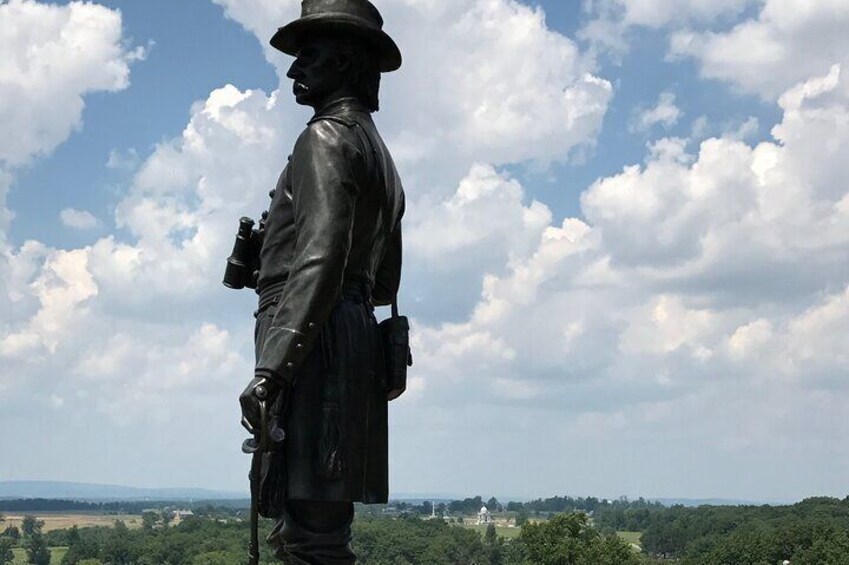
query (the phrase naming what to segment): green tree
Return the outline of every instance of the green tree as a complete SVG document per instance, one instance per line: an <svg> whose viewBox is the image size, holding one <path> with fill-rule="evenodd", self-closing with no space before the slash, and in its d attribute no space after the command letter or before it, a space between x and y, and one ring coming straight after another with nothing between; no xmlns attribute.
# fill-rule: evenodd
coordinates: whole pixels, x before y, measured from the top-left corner
<svg viewBox="0 0 849 565"><path fill-rule="evenodd" d="M46 540L39 527L34 530L27 540L26 547L27 558L29 564L38 565L50 565L51 555Z"/></svg>
<svg viewBox="0 0 849 565"><path fill-rule="evenodd" d="M589 525L587 516L582 513L556 515L548 521L535 524L528 524L523 527L520 537L526 548L528 557L527 562L536 565L628 565L640 563L640 557L625 543L612 536L604 536L597 530Z"/></svg>
<svg viewBox="0 0 849 565"><path fill-rule="evenodd" d="M159 515L154 512L144 512L142 516L142 522L144 531L152 531L155 526L159 520Z"/></svg>
<svg viewBox="0 0 849 565"><path fill-rule="evenodd" d="M161 520L164 526L167 527L169 526L173 519L173 515L172 514L169 510L166 509L161 512Z"/></svg>
<svg viewBox="0 0 849 565"><path fill-rule="evenodd" d="M87 561L97 558L100 552L99 544L90 533L90 531L80 532L77 526L73 526L68 532L67 538L68 550L61 561L61 565L81 565Z"/></svg>
<svg viewBox="0 0 849 565"><path fill-rule="evenodd" d="M12 539L5 537L0 537L0 565L7 565L11 563L14 559L14 554L12 550L14 543Z"/></svg>
<svg viewBox="0 0 849 565"><path fill-rule="evenodd" d="M528 522L529 516L528 512L523 509L516 513L515 524L518 527L524 526Z"/></svg>
<svg viewBox="0 0 849 565"><path fill-rule="evenodd" d="M116 521L112 530L102 546L102 556L104 560L112 565L128 565L133 562L133 558L131 550L131 542L128 528L121 520Z"/></svg>
<svg viewBox="0 0 849 565"><path fill-rule="evenodd" d="M242 561L244 554L239 552L213 551L215 552L208 552L196 555L191 561L191 565L231 565Z"/></svg>
<svg viewBox="0 0 849 565"><path fill-rule="evenodd" d="M28 515L23 518L21 528L25 536L32 536L36 532L40 532L44 524L44 522L37 519L37 517L30 515Z"/></svg>
<svg viewBox="0 0 849 565"><path fill-rule="evenodd" d="M849 565L849 534L845 531L841 532L831 532L816 540L808 549L801 551L794 556L792 563L802 565Z"/></svg>
<svg viewBox="0 0 849 565"><path fill-rule="evenodd" d="M2 536L7 537L15 541L17 541L20 539L21 535L19 528L13 525L10 525L3 531Z"/></svg>
<svg viewBox="0 0 849 565"><path fill-rule="evenodd" d="M487 527L484 536L484 544L491 546L495 544L497 540L497 533L496 528L494 524L490 523Z"/></svg>

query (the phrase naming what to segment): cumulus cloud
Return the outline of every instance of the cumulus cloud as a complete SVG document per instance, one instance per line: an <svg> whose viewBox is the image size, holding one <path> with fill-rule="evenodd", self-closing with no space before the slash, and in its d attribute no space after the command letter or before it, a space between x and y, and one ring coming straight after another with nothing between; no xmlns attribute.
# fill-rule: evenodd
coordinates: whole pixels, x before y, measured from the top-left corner
<svg viewBox="0 0 849 565"><path fill-rule="evenodd" d="M719 473L732 472L716 459L720 453L754 451L777 465L783 455L763 443L772 440L789 447L806 430L816 429L825 458L849 430L830 410L806 412L827 393L829 407L849 400L846 369L849 277L849 235L845 159L849 135L846 103L836 104L832 95L843 87L835 71L799 84L782 97L784 119L773 131L774 140L751 146L732 134L703 141L695 154L688 153L686 140L662 139L652 147L644 165L627 167L619 174L598 180L581 196L585 221L570 219L542 230L536 249L511 258L508 273L486 276L481 301L466 321L420 328L417 374L423 391L408 401L430 407L446 404L458 409L470 398L457 390L474 391L475 401L491 406L533 405L535 411L561 411L562 434L547 444L578 446L614 434L629 441L650 441L656 448L676 452L683 443L698 441ZM833 491L838 487L824 474L809 478L804 492ZM780 497L782 493L753 485L745 485L764 496ZM809 456L818 448L805 442L791 449ZM491 421L499 434L511 435L507 427ZM521 197L512 204L515 214L522 210Z"/></svg>
<svg viewBox="0 0 849 565"><path fill-rule="evenodd" d="M97 227L99 223L96 217L88 211L78 210L72 208L68 208L60 211L60 219L65 226L73 229L82 230L88 230Z"/></svg>
<svg viewBox="0 0 849 565"><path fill-rule="evenodd" d="M142 50L129 50L122 37L120 13L92 3L75 2L62 6L44 4L29 0L12 0L0 4L0 50L4 55L0 61L0 118L7 133L0 141L0 274L5 282L0 304L9 315L0 326L0 356L9 359L41 359L43 354L57 351L63 332L73 329L83 312L76 309L97 293L97 287L87 270L87 253L83 250L53 251L36 242L28 242L18 249L11 248L5 237L13 214L5 208L7 192L13 186L15 169L35 157L48 153L69 137L72 130L79 127L86 94L98 91L118 91L129 85L129 64L143 56ZM75 211L66 211L63 218L78 225L91 221ZM6 365L0 376L0 388L11 382L14 372Z"/></svg>
<svg viewBox="0 0 849 565"><path fill-rule="evenodd" d="M114 148L110 151L106 165L107 168L115 170L134 171L140 163L140 159L136 150L132 148L126 151L121 151Z"/></svg>
<svg viewBox="0 0 849 565"><path fill-rule="evenodd" d="M6 208L7 192L13 187L15 170L40 155L47 154L68 138L72 131L80 126L85 95L93 92L122 90L129 85L130 63L144 57L144 50L128 48L122 37L120 13L96 4L75 1L63 6L41 3L31 0L11 0L0 4L0 101L0 120L6 133L0 140L0 275L5 280L13 280L16 264L30 262L9 246L6 240L13 213ZM5 306L4 297L0 297L0 304Z"/></svg>
<svg viewBox="0 0 849 565"><path fill-rule="evenodd" d="M674 22L709 22L718 18L738 15L749 4L754 0L609 0L595 3L595 8L603 11L620 13L623 21L628 25L635 25L658 28Z"/></svg>
<svg viewBox="0 0 849 565"><path fill-rule="evenodd" d="M655 126L659 125L664 128L668 129L677 124L683 113L675 103L676 99L675 94L667 91L660 94L657 104L652 108L643 109L636 112L631 125L632 131L648 132Z"/></svg>
<svg viewBox="0 0 849 565"><path fill-rule="evenodd" d="M0 119L6 131L16 132L0 139L0 160L10 165L20 165L36 155L47 153L66 139L75 128L79 127L86 94L97 91L119 91L129 85L129 64L145 56L142 49L128 50L122 41L121 18L120 13L96 4L75 1L63 6L44 4L31 0L11 0L0 4L0 51L4 54L0 63Z"/></svg>
<svg viewBox="0 0 849 565"><path fill-rule="evenodd" d="M689 26L703 26L719 21L733 20L750 5L754 4L760 0L585 0L584 9L592 16L582 27L578 35L598 46L617 54L621 54L629 49L629 37L632 28L677 28Z"/></svg>
<svg viewBox="0 0 849 565"><path fill-rule="evenodd" d="M849 64L849 38L845 32L849 22L849 4L840 0L829 0L811 3L804 0L766 0L755 17L742 21L728 30L719 32L682 30L672 35L669 53L674 57L693 57L700 65L703 77L729 82L741 91L756 94L766 99L774 100L792 86L813 76L826 74L833 64Z"/></svg>

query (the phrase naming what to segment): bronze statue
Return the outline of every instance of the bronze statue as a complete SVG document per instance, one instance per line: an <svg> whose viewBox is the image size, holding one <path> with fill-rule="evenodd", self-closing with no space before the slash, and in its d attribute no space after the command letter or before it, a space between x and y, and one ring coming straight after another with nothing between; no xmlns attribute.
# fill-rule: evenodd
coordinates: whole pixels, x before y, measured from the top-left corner
<svg viewBox="0 0 849 565"><path fill-rule="evenodd" d="M382 29L383 21L376 7L366 0L303 0L301 17L278 30L270 44L296 59L286 75L294 81L293 92L298 104L311 106L316 112L297 141L257 230L250 219L243 219L233 256L229 260L224 283L233 288L256 288L259 298L255 333L256 365L254 378L240 397L244 424L258 439L247 441L246 452L257 452L251 475L256 511L279 521L267 539L281 561L294 564L350 564L357 560L350 546L354 502L386 503L388 495L388 454L387 401L401 393L408 359L405 318L398 318L395 303L401 276L401 220L405 205L404 193L395 165L370 116L377 109L381 73L394 71L401 66L401 54L393 40ZM393 324L377 324L373 306L393 304Z"/></svg>

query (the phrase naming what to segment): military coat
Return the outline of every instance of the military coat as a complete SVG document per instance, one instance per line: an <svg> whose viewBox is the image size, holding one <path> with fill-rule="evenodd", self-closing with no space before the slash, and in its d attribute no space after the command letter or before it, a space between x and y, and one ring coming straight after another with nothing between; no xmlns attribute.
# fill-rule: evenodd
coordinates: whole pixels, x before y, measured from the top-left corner
<svg viewBox="0 0 849 565"><path fill-rule="evenodd" d="M290 402L280 422L288 435L281 451L266 458L262 490L272 499L385 502L388 495L388 443L385 365L373 305L389 304L398 290L401 268L401 220L404 210L404 193L395 165L367 110L357 99L345 98L320 109L302 133L272 195L261 252L261 267L258 285L260 301L256 327L256 375L291 384Z"/></svg>

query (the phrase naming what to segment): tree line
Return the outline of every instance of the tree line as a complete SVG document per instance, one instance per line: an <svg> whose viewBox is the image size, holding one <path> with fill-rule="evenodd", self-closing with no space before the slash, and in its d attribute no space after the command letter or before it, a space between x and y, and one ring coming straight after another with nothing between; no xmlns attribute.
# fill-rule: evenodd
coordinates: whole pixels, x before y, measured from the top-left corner
<svg viewBox="0 0 849 565"><path fill-rule="evenodd" d="M637 565L643 560L632 548L614 536L604 535L591 525L586 514L564 514L542 523L525 525L517 539L507 540L497 534L494 525L483 536L476 530L450 525L441 520L426 520L413 516L392 519L370 517L358 518L354 523L354 548L359 556L358 563L365 565ZM185 519L175 526L169 527L153 522L139 529L130 529L120 520L112 527L91 527L52 531L42 534L38 525L24 539L37 535L45 553L47 545L69 547L60 565L233 565L245 562L249 528L244 521L214 519L194 516ZM30 562L39 565L49 564L49 553L32 554ZM0 565L11 563L11 550L6 555L0 550ZM269 551L264 551L262 563L275 563ZM270 529L272 523L264 522L264 530Z"/></svg>
<svg viewBox="0 0 849 565"><path fill-rule="evenodd" d="M464 528L443 520L428 520L419 514L431 514L427 505L410 505L402 514L390 517L360 511L354 524L356 549L363 565L628 565L642 563L679 563L683 565L776 565L788 560L794 565L849 565L849 499L812 498L790 506L737 506L667 507L643 500L603 501L590 512L554 512L587 503L586 499L553 498L500 508L509 518L540 512L522 525L517 539L504 539L492 525L482 537L478 530ZM129 529L120 521L113 527L74 528L42 533L40 520L28 515L21 528L0 528L0 565L10 562L11 547L25 548L31 563L46 565L47 546L69 547L62 565L187 565L243 563L249 525L233 510L208 505L197 507L196 515L184 519L176 526L169 526L168 513L144 513L141 529ZM615 531L641 531L642 555L615 536ZM498 505L475 497L459 502L475 510L480 502L498 511Z"/></svg>
<svg viewBox="0 0 849 565"><path fill-rule="evenodd" d="M842 500L830 498L811 498L790 506L706 506L695 508L676 506L670 508L650 509L647 514L635 509L625 511L623 519L639 521L641 527L643 548L650 555L680 559L682 564L705 565L720 563L735 563L757 565L772 565L788 560L794 565L849 565L849 497Z"/></svg>

